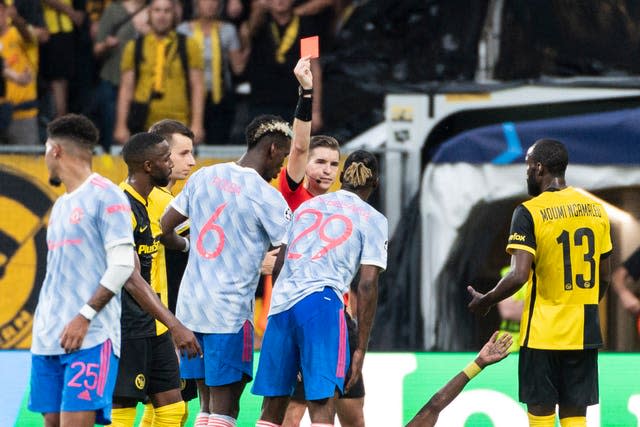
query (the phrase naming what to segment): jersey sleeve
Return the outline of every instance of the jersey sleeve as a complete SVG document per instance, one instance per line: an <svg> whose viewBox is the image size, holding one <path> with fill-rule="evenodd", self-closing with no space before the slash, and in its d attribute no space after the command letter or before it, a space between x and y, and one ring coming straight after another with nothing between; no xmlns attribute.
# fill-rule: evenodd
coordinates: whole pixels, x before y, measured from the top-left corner
<svg viewBox="0 0 640 427"><path fill-rule="evenodd" d="M627 270L632 278L637 281L640 277L640 248L638 248L628 259L624 261L623 265Z"/></svg>
<svg viewBox="0 0 640 427"><path fill-rule="evenodd" d="M605 220L605 228L602 236L601 249L601 258L606 258L612 253L613 247L611 236L610 223L608 216L603 206L600 207L600 208Z"/></svg>
<svg viewBox="0 0 640 427"><path fill-rule="evenodd" d="M180 193L169 203L169 207L173 208L182 215L188 218L190 216L189 205L189 201L192 193L197 186L200 179L202 168L194 173L186 183L184 187Z"/></svg>
<svg viewBox="0 0 640 427"><path fill-rule="evenodd" d="M363 245L360 263L362 265L372 265L377 266L385 270L387 266L388 238L388 221L384 216L380 215L363 231Z"/></svg>
<svg viewBox="0 0 640 427"><path fill-rule="evenodd" d="M259 220L269 237L272 246L278 246L282 244L289 226L292 220L293 215L291 210L284 199L281 194L271 187L269 188L274 191L269 191L265 198L259 202L255 200L252 200L253 207Z"/></svg>
<svg viewBox="0 0 640 427"><path fill-rule="evenodd" d="M104 191L99 210L97 224L102 237L105 249L108 249L121 244L134 243L133 235L131 209L129 201L123 191L117 187L113 187Z"/></svg>
<svg viewBox="0 0 640 427"><path fill-rule="evenodd" d="M523 205L519 205L513 213L511 225L506 251L511 255L515 249L524 250L534 255L535 255L537 248L534 231L534 223L530 211Z"/></svg>

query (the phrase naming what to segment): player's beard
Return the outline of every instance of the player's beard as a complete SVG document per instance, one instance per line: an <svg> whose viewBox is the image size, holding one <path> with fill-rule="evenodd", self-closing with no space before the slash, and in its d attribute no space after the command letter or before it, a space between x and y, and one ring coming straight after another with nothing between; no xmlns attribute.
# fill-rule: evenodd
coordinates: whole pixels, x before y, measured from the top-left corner
<svg viewBox="0 0 640 427"><path fill-rule="evenodd" d="M167 175L162 175L152 176L152 178L154 186L162 187L166 187L169 183L171 174Z"/></svg>
<svg viewBox="0 0 640 427"><path fill-rule="evenodd" d="M528 194L534 197L535 197L541 194L540 188L539 184L535 181L535 178L533 174L528 174L527 179L527 184Z"/></svg>
<svg viewBox="0 0 640 427"><path fill-rule="evenodd" d="M50 176L49 180L49 184L55 187L57 187L61 186L62 182L60 178L55 176Z"/></svg>

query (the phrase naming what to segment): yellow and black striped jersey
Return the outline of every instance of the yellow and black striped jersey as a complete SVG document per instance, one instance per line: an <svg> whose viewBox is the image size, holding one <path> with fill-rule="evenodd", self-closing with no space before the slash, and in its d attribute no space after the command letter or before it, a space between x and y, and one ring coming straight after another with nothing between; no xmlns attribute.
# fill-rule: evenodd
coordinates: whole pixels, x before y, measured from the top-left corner
<svg viewBox="0 0 640 427"><path fill-rule="evenodd" d="M598 307L599 299L599 274L600 260L611 254L612 248L609 219L603 206L595 200L571 187L560 190L550 190L518 206L514 212L506 251L510 253L517 249L530 252L534 257L526 294L520 332L520 345L528 348L569 350L597 348L602 346Z"/></svg>

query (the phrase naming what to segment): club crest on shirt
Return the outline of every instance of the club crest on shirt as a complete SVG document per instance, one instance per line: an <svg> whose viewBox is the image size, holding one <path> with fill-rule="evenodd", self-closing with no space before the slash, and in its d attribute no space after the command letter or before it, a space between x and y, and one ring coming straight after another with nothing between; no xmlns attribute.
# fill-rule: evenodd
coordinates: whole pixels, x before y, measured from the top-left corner
<svg viewBox="0 0 640 427"><path fill-rule="evenodd" d="M78 207L77 207L73 209L71 214L69 220L70 223L75 225L80 223L84 215L84 212L82 208Z"/></svg>
<svg viewBox="0 0 640 427"><path fill-rule="evenodd" d="M37 304L39 291L45 275L47 251L46 230L47 217L56 197L46 187L21 171L0 164L0 205L2 209L0 216L0 315L0 349L29 348L34 310Z"/></svg>

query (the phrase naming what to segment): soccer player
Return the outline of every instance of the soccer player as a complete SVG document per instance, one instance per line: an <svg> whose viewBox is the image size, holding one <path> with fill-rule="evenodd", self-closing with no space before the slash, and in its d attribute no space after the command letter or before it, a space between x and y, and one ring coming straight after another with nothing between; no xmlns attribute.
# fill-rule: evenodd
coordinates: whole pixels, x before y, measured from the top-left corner
<svg viewBox="0 0 640 427"><path fill-rule="evenodd" d="M137 402L149 398L154 407L153 426L179 426L185 412L180 390L179 364L172 341L172 335L178 347L186 340L187 350L192 356L199 352L199 345L193 333L185 328L166 307L166 275L163 249L159 242L160 230L159 222L161 211L149 196L155 186L164 186L168 184L173 165L168 142L160 135L152 133L137 133L123 147L122 154L128 169L128 177L120 186L129 200L132 210L131 218L135 243L140 265L140 275L143 279L141 286L148 290L152 289L160 298L154 295L157 310L161 312L160 323L154 320L153 312L145 307L136 293L126 287L122 295L122 355L114 395L114 426L132 426L135 419Z"/></svg>
<svg viewBox="0 0 640 427"><path fill-rule="evenodd" d="M311 129L312 94L313 80L309 58L301 58L293 71L300 84L299 97L293 123L294 137L286 167L283 167L279 175L278 187L293 212L304 202L318 195L325 194L336 180L340 161L340 146L335 138L324 135L310 137ZM342 394L336 403L336 411L342 427L355 427L364 426L364 415L363 411L365 390L362 376L349 392ZM298 381L288 406L283 423L284 426L298 426L307 408L302 381ZM357 346L357 331L356 322L351 318L351 314L345 309L345 317L348 329L350 351ZM352 307L356 305L355 293L350 291Z"/></svg>
<svg viewBox="0 0 640 427"><path fill-rule="evenodd" d="M520 332L519 387L519 399L527 404L530 426L555 426L555 404L559 406L560 423L564 427L586 426L586 407L598 403L597 349L603 345L600 328L598 304L609 284L610 261L608 257L612 250L609 219L603 206L592 198L566 184L565 173L568 162L568 152L561 142L550 139L540 139L528 149L526 156L528 192L533 198L519 205L514 211L507 248L512 257L512 269L492 290L483 295L469 286L468 290L472 297L469 307L471 311L483 315L495 304L514 293L526 282L528 286Z"/></svg>
<svg viewBox="0 0 640 427"><path fill-rule="evenodd" d="M120 351L120 297L116 296L134 269L133 237L130 226L130 205L122 191L110 181L91 171L92 151L98 140L98 131L86 117L69 114L52 121L47 127L45 160L52 185L65 185L66 193L59 197L53 207L47 230L48 253L47 269L33 321L31 389L28 409L44 414L46 426L86 427L110 422L112 398Z"/></svg>
<svg viewBox="0 0 640 427"><path fill-rule="evenodd" d="M182 123L171 119L164 119L155 123L149 128L149 132L162 136L169 144L171 151L170 157L173 164L168 184L164 187L156 186L152 189L148 197L149 203L148 207L153 208L155 217L159 219L173 198L172 189L177 181L185 180L195 165L195 160L193 154L193 143L194 133ZM175 313L176 300L179 286L187 261L187 253L180 251L164 249L164 245L160 245L157 262L160 270L165 270L164 265L166 266L166 301L171 312ZM181 380L181 392L182 398L186 403L197 397L197 388L194 380ZM153 406L150 402L145 404L145 408L140 427L153 426ZM180 234L184 236L188 235L188 223L180 228ZM186 404L182 424L184 425L188 417L188 404ZM162 297L165 291L165 287L157 290ZM164 253L164 260L161 254Z"/></svg>
<svg viewBox="0 0 640 427"><path fill-rule="evenodd" d="M246 384L253 376L253 307L260 266L269 245L279 246L292 215L280 193L267 182L276 176L289 150L291 142L291 127L279 117L264 115L256 118L248 125L246 132L248 151L236 162L223 163L199 169L190 178L182 191L171 203L162 220L163 240L168 247L185 250L189 247L189 259L180 287L176 309L178 318L198 335L205 357L195 360L181 359L181 373L184 378L203 379L209 391L209 426L235 426L239 408L239 400ZM190 240L175 233L175 227L184 222L190 218Z"/></svg>
<svg viewBox="0 0 640 427"><path fill-rule="evenodd" d="M275 270L276 280L256 380L251 392L264 396L262 415L256 426L281 425L298 372L302 374L312 425L333 425L335 415L334 396L345 388L347 392L360 378L377 301L377 283L379 273L386 268L388 228L387 219L365 202L378 184L378 166L374 155L364 151L356 151L347 158L341 177L342 190L318 196L300 205L284 240L285 244L279 253ZM349 363L343 301L342 296L349 291L349 283L358 270L360 275L357 294L358 302L357 317L359 324L358 338L351 362L350 379L344 388L345 371Z"/></svg>
<svg viewBox="0 0 640 427"><path fill-rule="evenodd" d="M472 378L476 376L483 369L487 366L498 362L506 357L510 352L509 350L513 340L510 334L503 334L498 337L499 333L495 332L481 350L473 361L430 398L430 399L411 420L406 427L433 427L437 422L440 412L450 404L460 393Z"/></svg>

